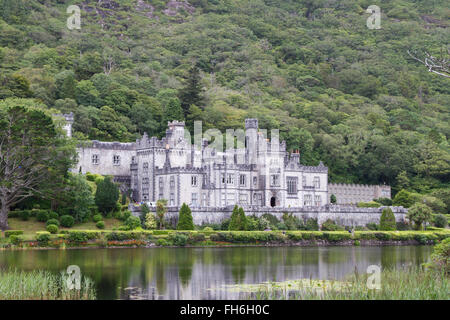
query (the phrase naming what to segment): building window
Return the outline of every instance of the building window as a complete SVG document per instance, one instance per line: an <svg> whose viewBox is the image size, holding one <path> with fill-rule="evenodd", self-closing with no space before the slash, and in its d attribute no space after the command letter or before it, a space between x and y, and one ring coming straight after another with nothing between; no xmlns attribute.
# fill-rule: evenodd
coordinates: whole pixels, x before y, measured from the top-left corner
<svg viewBox="0 0 450 320"><path fill-rule="evenodd" d="M241 174L239 179L240 183L241 186L245 186L246 184L246 176L243 174Z"/></svg>
<svg viewBox="0 0 450 320"><path fill-rule="evenodd" d="M97 154L93 154L92 157L92 164L97 165L99 164L99 155Z"/></svg>
<svg viewBox="0 0 450 320"><path fill-rule="evenodd" d="M248 201L248 197L247 194L240 194L239 197L239 203L243 205L247 205Z"/></svg>
<svg viewBox="0 0 450 320"><path fill-rule="evenodd" d="M227 203L228 205L232 205L236 204L235 198L235 194L233 193L228 193L227 198Z"/></svg>
<svg viewBox="0 0 450 320"><path fill-rule="evenodd" d="M198 204L198 199L197 195L199 194L196 193L192 193L192 204L193 206L197 206Z"/></svg>
<svg viewBox="0 0 450 320"><path fill-rule="evenodd" d="M320 177L316 176L315 178L314 176L314 187L318 189L319 187L320 189Z"/></svg>
<svg viewBox="0 0 450 320"><path fill-rule="evenodd" d="M191 175L191 184L192 186L196 186L198 185L197 176L193 175L192 177Z"/></svg>
<svg viewBox="0 0 450 320"><path fill-rule="evenodd" d="M279 186L279 175L271 175L271 180L270 182L271 186Z"/></svg>
<svg viewBox="0 0 450 320"><path fill-rule="evenodd" d="M254 193L253 196L253 201L255 205L261 205L262 201L262 194L256 193Z"/></svg>
<svg viewBox="0 0 450 320"><path fill-rule="evenodd" d="M227 174L227 184L232 184L233 186L234 182L234 174Z"/></svg>
<svg viewBox="0 0 450 320"><path fill-rule="evenodd" d="M163 194L164 186L163 179L161 176L159 179L159 190L160 194Z"/></svg>
<svg viewBox="0 0 450 320"><path fill-rule="evenodd" d="M162 200L164 198L163 193L160 192L159 195L159 200Z"/></svg>
<svg viewBox="0 0 450 320"><path fill-rule="evenodd" d="M175 178L176 177L172 176L170 178L170 188L173 189L175 188Z"/></svg>
<svg viewBox="0 0 450 320"><path fill-rule="evenodd" d="M202 204L204 207L208 206L207 199L207 194L205 193L203 193L202 198Z"/></svg>
<svg viewBox="0 0 450 320"><path fill-rule="evenodd" d="M257 177L253 177L253 185L255 185L256 187L257 183Z"/></svg>
<svg viewBox="0 0 450 320"><path fill-rule="evenodd" d="M144 162L143 165L143 172L146 173L148 172L149 165L148 162Z"/></svg>
<svg viewBox="0 0 450 320"><path fill-rule="evenodd" d="M148 185L149 183L149 178L148 177L144 177L142 181L143 185Z"/></svg>
<svg viewBox="0 0 450 320"><path fill-rule="evenodd" d="M224 192L222 192L221 197L221 202L222 206L226 206L226 193Z"/></svg>
<svg viewBox="0 0 450 320"><path fill-rule="evenodd" d="M143 198L144 202L146 200L148 200L149 196L149 190L148 188L143 188L142 190Z"/></svg>
<svg viewBox="0 0 450 320"><path fill-rule="evenodd" d="M302 179L302 186L305 187L307 182L306 180L306 176L303 176Z"/></svg>
<svg viewBox="0 0 450 320"><path fill-rule="evenodd" d="M312 195L308 195L308 194L304 196L304 205L307 206L312 206Z"/></svg>
<svg viewBox="0 0 450 320"><path fill-rule="evenodd" d="M120 156L118 155L114 155L113 158L113 165L120 165Z"/></svg>
<svg viewBox="0 0 450 320"><path fill-rule="evenodd" d="M221 173L221 180L222 184L225 184L225 174L223 173Z"/></svg>
<svg viewBox="0 0 450 320"><path fill-rule="evenodd" d="M287 177L287 193L290 194L297 194L297 177Z"/></svg>
<svg viewBox="0 0 450 320"><path fill-rule="evenodd" d="M321 196L319 195L315 195L315 206L321 206Z"/></svg>
<svg viewBox="0 0 450 320"><path fill-rule="evenodd" d="M172 191L170 194L170 206L174 206L175 204L175 195Z"/></svg>

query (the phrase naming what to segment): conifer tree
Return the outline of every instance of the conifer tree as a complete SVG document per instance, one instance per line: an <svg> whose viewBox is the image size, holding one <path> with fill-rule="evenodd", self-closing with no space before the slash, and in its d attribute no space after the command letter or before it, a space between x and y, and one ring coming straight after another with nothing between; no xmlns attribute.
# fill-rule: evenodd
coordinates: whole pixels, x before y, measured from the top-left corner
<svg viewBox="0 0 450 320"><path fill-rule="evenodd" d="M236 205L233 210L229 226L229 230L232 231L246 230L247 228L247 219L244 212L243 208L240 208Z"/></svg>
<svg viewBox="0 0 450 320"><path fill-rule="evenodd" d="M187 204L183 203L183 204L180 209L179 214L179 218L177 226L177 230L194 230L194 225L191 210Z"/></svg>
<svg viewBox="0 0 450 320"><path fill-rule="evenodd" d="M109 213L117 206L117 202L120 194L118 186L112 181L110 177L107 176L100 182L98 184L95 196L95 202L98 207L99 211L105 214Z"/></svg>
<svg viewBox="0 0 450 320"><path fill-rule="evenodd" d="M190 107L192 105L200 106L202 104L201 89L201 83L200 71L196 64L190 69L188 77L186 80L186 86L182 89L181 89L179 93L179 97L181 102L181 106L183 110L185 116L188 116Z"/></svg>
<svg viewBox="0 0 450 320"><path fill-rule="evenodd" d="M391 209L389 208L385 208L384 210L383 208L382 214L380 218L380 230L390 231L391 230L396 230L396 225L395 216Z"/></svg>

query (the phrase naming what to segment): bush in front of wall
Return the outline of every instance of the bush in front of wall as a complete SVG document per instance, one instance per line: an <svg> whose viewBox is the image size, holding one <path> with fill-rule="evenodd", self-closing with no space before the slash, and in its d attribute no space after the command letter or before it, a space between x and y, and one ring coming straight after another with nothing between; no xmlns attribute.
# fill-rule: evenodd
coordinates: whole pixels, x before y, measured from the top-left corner
<svg viewBox="0 0 450 320"><path fill-rule="evenodd" d="M317 220L317 219L309 218L306 222L305 228L306 226L306 230L311 231L317 231L319 230L319 226Z"/></svg>
<svg viewBox="0 0 450 320"><path fill-rule="evenodd" d="M329 219L328 219L322 224L321 229L323 231L343 231L344 229L344 228L336 224L333 220Z"/></svg>
<svg viewBox="0 0 450 320"><path fill-rule="evenodd" d="M58 226L53 224L49 224L48 226L47 224L46 230L52 234L56 234L58 231Z"/></svg>
<svg viewBox="0 0 450 320"><path fill-rule="evenodd" d="M442 214L437 214L439 215L434 216L433 221L434 225L439 228L445 228L447 226L448 222L446 217Z"/></svg>
<svg viewBox="0 0 450 320"><path fill-rule="evenodd" d="M187 236L184 234L178 233L174 233L176 234L170 234L169 237L169 241L173 243L176 246L185 246L188 240L188 236Z"/></svg>
<svg viewBox="0 0 450 320"><path fill-rule="evenodd" d="M61 220L61 226L68 228L71 228L74 224L74 218L72 216L68 215L63 215L60 220Z"/></svg>
<svg viewBox="0 0 450 320"><path fill-rule="evenodd" d="M179 214L179 218L177 226L177 230L194 230L194 225L191 210L187 204L183 203L180 209Z"/></svg>
<svg viewBox="0 0 450 320"><path fill-rule="evenodd" d="M99 221L96 223L96 227L99 229L103 229L105 228L105 224L104 221Z"/></svg>
<svg viewBox="0 0 450 320"><path fill-rule="evenodd" d="M380 219L380 230L389 231L397 230L396 229L396 223L395 216L391 209L390 208L386 208L382 210L382 213Z"/></svg>
<svg viewBox="0 0 450 320"><path fill-rule="evenodd" d="M59 227L60 223L58 220L54 219L49 219L48 221L47 219L46 226L51 225L55 225Z"/></svg>
<svg viewBox="0 0 450 320"><path fill-rule="evenodd" d="M134 216L129 216L124 223L125 227L129 230L133 230L139 227L141 227L141 222L139 218Z"/></svg>
<svg viewBox="0 0 450 320"><path fill-rule="evenodd" d="M20 216L21 220L26 221L29 219L30 213L28 210L24 210L20 212Z"/></svg>
<svg viewBox="0 0 450 320"><path fill-rule="evenodd" d="M375 223L370 223L366 224L366 227L370 230L374 231L379 230L379 226Z"/></svg>

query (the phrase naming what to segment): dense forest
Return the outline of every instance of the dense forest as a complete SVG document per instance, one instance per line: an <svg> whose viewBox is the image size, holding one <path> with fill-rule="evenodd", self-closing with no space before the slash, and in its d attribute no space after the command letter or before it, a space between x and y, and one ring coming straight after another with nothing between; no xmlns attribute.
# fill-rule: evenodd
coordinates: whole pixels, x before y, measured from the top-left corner
<svg viewBox="0 0 450 320"><path fill-rule="evenodd" d="M315 165L321 160L330 168L330 181L392 185L394 192L404 189L425 194L437 189L448 189L450 176L449 123L450 79L428 71L426 67L407 53L440 55L448 53L450 7L447 1L361 0L196 0L183 1L114 0L0 0L0 99L14 103L18 98L28 99L25 103L75 114L74 137L80 140L133 141L145 132L162 137L169 119L185 120L190 128L195 120L202 120L204 130L214 127L219 129L242 128L246 117L257 117L263 129L279 128L290 150L300 149L302 164ZM369 29L366 25L368 7L375 4L381 7L381 29ZM65 23L70 16L66 9L73 3L81 8L81 29L69 29Z"/></svg>

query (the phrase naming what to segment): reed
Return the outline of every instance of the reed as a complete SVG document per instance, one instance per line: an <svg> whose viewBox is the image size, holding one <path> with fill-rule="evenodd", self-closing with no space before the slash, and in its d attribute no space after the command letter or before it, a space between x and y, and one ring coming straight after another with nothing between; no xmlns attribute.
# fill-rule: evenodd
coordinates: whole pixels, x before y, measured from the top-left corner
<svg viewBox="0 0 450 320"><path fill-rule="evenodd" d="M291 283L289 287L280 285L266 286L248 294L247 298L261 300L289 300L293 299L298 300L448 300L450 297L449 277L444 270L426 270L421 267L413 267L405 269L387 269L382 271L381 276L381 287L379 290L375 289L368 289L367 282L368 275L363 274L354 273L343 281L327 281L332 284L321 288L316 285L309 285L307 280L298 281L294 284Z"/></svg>
<svg viewBox="0 0 450 320"><path fill-rule="evenodd" d="M62 272L60 274L56 274L46 271L39 270L27 272L10 269L11 270L0 270L0 300L95 300L96 294L94 284L90 278L86 277L82 277L81 282L81 287L79 290L75 289L70 289L67 285L67 275Z"/></svg>

